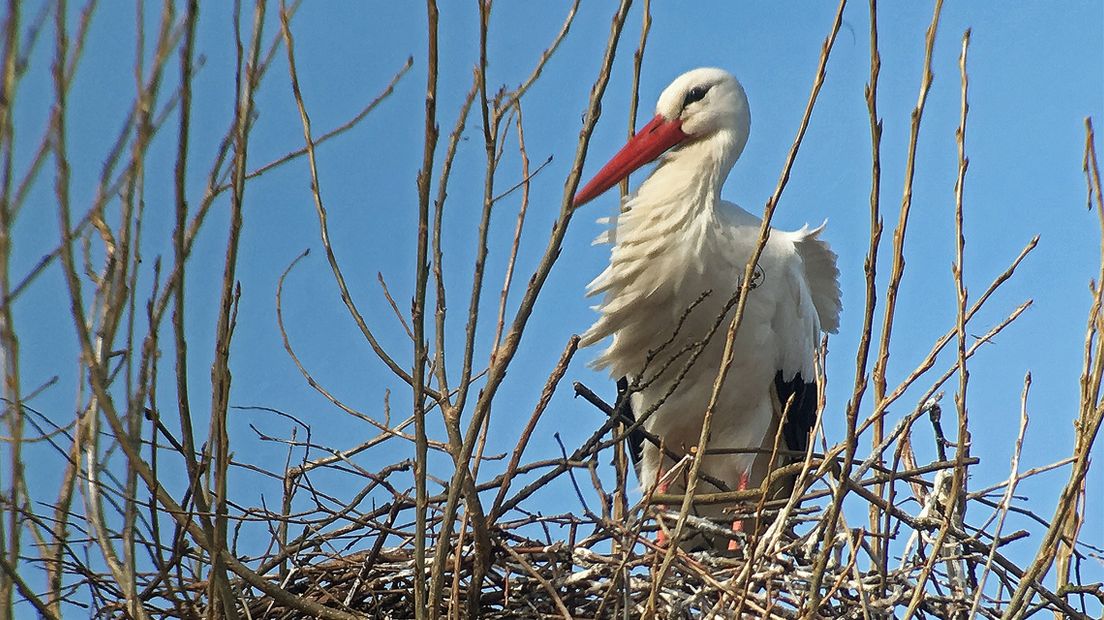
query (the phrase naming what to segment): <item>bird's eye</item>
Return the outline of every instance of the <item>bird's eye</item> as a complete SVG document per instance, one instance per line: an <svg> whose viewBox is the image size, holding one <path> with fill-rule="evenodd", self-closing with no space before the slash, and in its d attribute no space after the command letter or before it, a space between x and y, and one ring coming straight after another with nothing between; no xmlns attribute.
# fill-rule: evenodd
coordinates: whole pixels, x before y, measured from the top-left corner
<svg viewBox="0 0 1104 620"><path fill-rule="evenodd" d="M704 98L710 87L708 86L697 86L688 91L684 99L683 108Z"/></svg>

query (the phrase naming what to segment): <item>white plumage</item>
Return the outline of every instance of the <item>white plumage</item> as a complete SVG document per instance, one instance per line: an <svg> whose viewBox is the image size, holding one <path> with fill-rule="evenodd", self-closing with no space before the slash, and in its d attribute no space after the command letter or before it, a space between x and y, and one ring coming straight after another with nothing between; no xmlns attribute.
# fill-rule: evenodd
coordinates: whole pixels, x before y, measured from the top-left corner
<svg viewBox="0 0 1104 620"><path fill-rule="evenodd" d="M697 444L703 417L721 361L729 313L679 383L678 376L739 287L742 274L759 238L760 219L719 197L720 188L747 141L750 119L746 96L739 82L724 70L704 68L681 75L660 95L655 118L575 197L576 206L589 201L635 169L664 153L655 169L609 221L609 229L595 241L612 245L610 264L588 287L588 295L599 296L599 318L582 337L584 347L613 337L593 365L643 386L630 400L637 417L662 402L643 427L663 440L665 447L681 455ZM734 361L719 399L711 429L709 448L771 448L779 425L784 424L782 449L804 450L815 411L814 354L821 332L836 332L841 306L835 255L819 236L824 226L792 232L772 230L759 262L736 340ZM705 457L702 470L734 490L743 481L757 486L769 469L766 455L730 454ZM637 471L643 487L650 488L673 461L660 458L659 448L645 441ZM701 492L716 491L709 484L698 484ZM783 403L792 396L794 400L783 415ZM689 310L704 293L706 298Z"/></svg>

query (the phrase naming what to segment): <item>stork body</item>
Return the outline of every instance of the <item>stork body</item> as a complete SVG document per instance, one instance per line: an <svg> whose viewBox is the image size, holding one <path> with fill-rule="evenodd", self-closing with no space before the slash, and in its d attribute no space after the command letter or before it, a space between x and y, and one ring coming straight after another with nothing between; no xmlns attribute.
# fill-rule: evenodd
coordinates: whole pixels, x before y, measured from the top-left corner
<svg viewBox="0 0 1104 620"><path fill-rule="evenodd" d="M664 153L657 167L609 222L609 230L596 241L612 245L610 264L588 287L588 295L600 296L600 318L582 337L583 346L613 338L593 364L639 389L630 395L632 412L647 416L643 427L678 455L697 445L704 415L721 362L727 325L734 311L731 301L758 240L761 219L718 197L722 184L746 143L750 122L746 97L736 78L719 69L697 69L679 77L661 94L655 118L575 197L577 206L591 199L636 168ZM781 424L784 450L805 450L815 414L814 354L822 331L836 331L840 306L835 253L818 236L822 228L795 231L772 230L759 261L734 346L734 360L715 408L708 448L763 448L769 452ZM748 453L706 455L702 471L731 489L760 483L769 471L769 455ZM651 442L635 445L638 477L645 488L653 487L673 461ZM708 484L699 483L699 492L717 491Z"/></svg>

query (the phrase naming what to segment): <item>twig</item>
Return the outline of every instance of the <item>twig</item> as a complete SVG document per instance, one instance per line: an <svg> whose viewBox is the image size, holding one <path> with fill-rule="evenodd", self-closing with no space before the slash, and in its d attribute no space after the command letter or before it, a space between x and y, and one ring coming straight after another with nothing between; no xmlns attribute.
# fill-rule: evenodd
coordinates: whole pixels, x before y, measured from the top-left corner
<svg viewBox="0 0 1104 620"><path fill-rule="evenodd" d="M1076 430L1073 451L1074 460L1069 479L1060 495L1051 524L1041 541L1035 559L1024 573L1001 618L1015 618L1031 600L1031 590L1039 591L1037 584L1049 570L1060 547L1069 530L1076 532L1078 525L1077 503L1085 481L1091 449L1096 439L1104 417L1104 408L1099 398L1101 384L1104 377L1104 338L1100 338L1101 310L1104 306L1104 256L1104 242L1102 242L1100 274L1093 295L1085 341L1085 361L1081 379L1081 394L1080 413L1075 426ZM1095 193L1097 211L1102 235L1104 235L1104 203L1095 148L1095 138L1091 121L1086 119L1085 171L1089 184L1090 201Z"/></svg>

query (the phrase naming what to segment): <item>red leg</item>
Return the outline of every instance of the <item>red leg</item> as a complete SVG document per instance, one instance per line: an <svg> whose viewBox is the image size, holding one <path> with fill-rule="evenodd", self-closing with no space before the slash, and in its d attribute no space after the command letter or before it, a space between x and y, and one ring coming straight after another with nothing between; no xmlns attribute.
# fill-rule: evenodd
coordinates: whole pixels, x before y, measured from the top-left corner
<svg viewBox="0 0 1104 620"><path fill-rule="evenodd" d="M746 471L741 474L737 489L741 491L747 490L749 483L749 475ZM735 519L732 524L732 532L743 532L743 519ZM738 550L738 541L734 539L729 541L728 548L729 551L734 551Z"/></svg>

